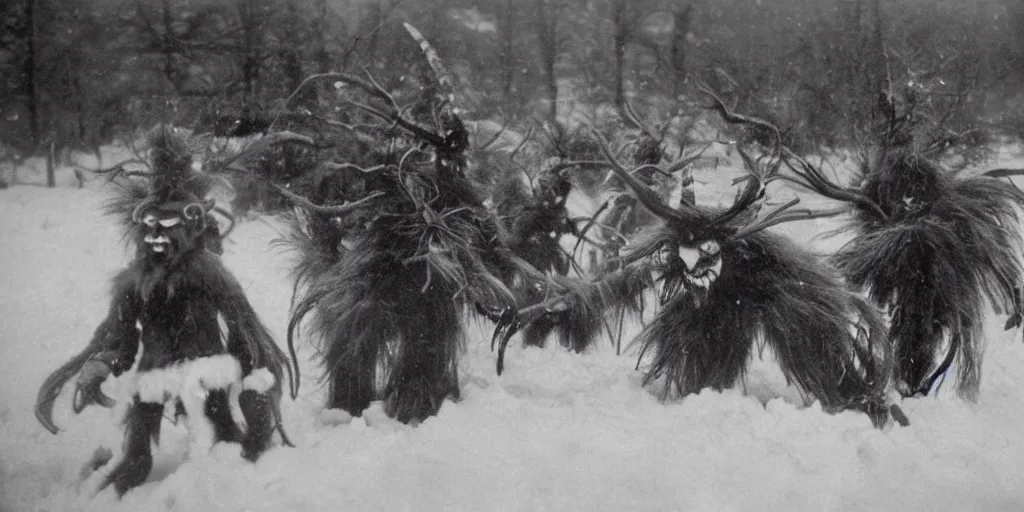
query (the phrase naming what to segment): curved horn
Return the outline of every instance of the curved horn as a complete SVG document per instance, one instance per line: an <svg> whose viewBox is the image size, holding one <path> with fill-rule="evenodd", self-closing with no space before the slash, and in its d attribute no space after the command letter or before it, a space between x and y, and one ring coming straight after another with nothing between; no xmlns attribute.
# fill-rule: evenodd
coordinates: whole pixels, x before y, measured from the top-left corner
<svg viewBox="0 0 1024 512"><path fill-rule="evenodd" d="M205 210L201 203L190 203L183 207L182 212L185 218L189 220L193 220L197 219L201 217L205 214Z"/></svg>
<svg viewBox="0 0 1024 512"><path fill-rule="evenodd" d="M150 195L144 199L136 205L131 214L131 220L136 223L140 222L142 216L146 209L155 204L157 201L155 197Z"/></svg>

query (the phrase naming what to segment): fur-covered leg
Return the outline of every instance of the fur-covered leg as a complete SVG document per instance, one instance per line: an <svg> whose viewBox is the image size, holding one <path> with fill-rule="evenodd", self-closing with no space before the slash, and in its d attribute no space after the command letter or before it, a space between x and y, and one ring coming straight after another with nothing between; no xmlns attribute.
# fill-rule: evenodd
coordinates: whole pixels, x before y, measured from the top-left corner
<svg viewBox="0 0 1024 512"><path fill-rule="evenodd" d="M332 268L296 306L289 328L289 338L293 336L299 324L308 313L311 317L310 333L319 340L321 360L325 368L324 380L328 383L327 407L341 409L358 417L378 395L375 388L378 362L388 352L388 342L398 337L394 316L403 309L395 306L394 299L403 297L405 290L395 291L401 279L401 267L396 268L393 259L376 255L359 244L349 255L350 259Z"/></svg>
<svg viewBox="0 0 1024 512"><path fill-rule="evenodd" d="M812 272L808 269L793 282L780 281L773 284L777 296L788 296L789 300L779 302L772 307L762 307L763 322L761 329L766 340L771 346L786 377L804 392L818 399L826 411L833 413L849 409L866 413L877 428L885 425L890 417L884 394L891 370L891 357L885 327L876 310L860 299L847 293L838 285L823 279L826 275Z"/></svg>
<svg viewBox="0 0 1024 512"><path fill-rule="evenodd" d="M523 346L544 347L547 339L558 323L556 319L548 315L544 315L531 323L523 330Z"/></svg>
<svg viewBox="0 0 1024 512"><path fill-rule="evenodd" d="M219 442L223 441L230 442L235 442L239 440L240 436L239 430L231 416L230 409L230 400L228 392L222 389L209 390L204 409L205 415L213 425L213 442Z"/></svg>
<svg viewBox="0 0 1024 512"><path fill-rule="evenodd" d="M838 331L827 337L794 340L782 338L773 339L773 347L781 367L788 380L797 383L801 389L817 398L827 412L837 412L848 409L864 412L877 428L885 425L889 417L889 410L882 390L872 378L884 379L884 375L871 376L873 361L855 361L855 356L841 344L844 333ZM828 336L827 329L821 329L821 334Z"/></svg>
<svg viewBox="0 0 1024 512"><path fill-rule="evenodd" d="M690 294L673 300L644 330L638 339L642 347L641 358L650 349L654 349L653 360L645 380L646 384L661 376L666 378L662 399L668 398L674 385L680 395L684 396L708 387L718 390L732 387L744 373L751 353L752 342L741 329L745 318L721 318L737 311L732 309L714 310L698 310L694 308L696 299Z"/></svg>
<svg viewBox="0 0 1024 512"><path fill-rule="evenodd" d="M151 442L158 438L163 410L163 404L136 401L129 409L127 415L122 460L107 476L100 489L101 490L112 484L119 496L131 489L145 482L152 468L153 462Z"/></svg>
<svg viewBox="0 0 1024 512"><path fill-rule="evenodd" d="M273 396L250 389L242 392L238 398L249 429L242 440L242 456L248 460L254 461L269 448L277 423L274 412Z"/></svg>
<svg viewBox="0 0 1024 512"><path fill-rule="evenodd" d="M327 407L345 410L354 416L359 416L368 407L375 396L375 382L377 359L376 347L354 347L354 355L336 362L336 367L331 370L329 378L330 382Z"/></svg>
<svg viewBox="0 0 1024 512"><path fill-rule="evenodd" d="M418 310L407 317L402 326L402 338L385 393L385 413L404 423L423 419L437 413L446 397L457 398L459 394L457 368L457 357L462 338L459 312L450 300L438 300L428 296Z"/></svg>
<svg viewBox="0 0 1024 512"><path fill-rule="evenodd" d="M894 352L897 370L896 388L903 396L926 395L929 390L928 380L934 361L934 356L938 348L936 344L942 340L942 329L928 318L910 318L904 314L896 314L893 319L890 332L894 343Z"/></svg>

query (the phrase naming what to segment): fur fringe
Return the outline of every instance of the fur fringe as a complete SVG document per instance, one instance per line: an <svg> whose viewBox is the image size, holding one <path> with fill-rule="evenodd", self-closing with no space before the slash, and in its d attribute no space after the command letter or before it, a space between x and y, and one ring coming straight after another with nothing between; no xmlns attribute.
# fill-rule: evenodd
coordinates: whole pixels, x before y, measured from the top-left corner
<svg viewBox="0 0 1024 512"><path fill-rule="evenodd" d="M457 359L463 344L462 318L472 305L482 304L495 311L517 304L515 295L506 283L526 265L502 250L496 232L474 201L459 197L438 199L436 206L421 211L399 198L384 209L392 214L378 217L360 240L349 249L337 252L337 260L310 252L319 247L311 242L299 247L307 267L297 267L299 277L305 276L305 285L299 287L287 338L291 347L300 326L308 318L307 334L317 341L329 388L330 405L358 415L374 399L385 399L385 412L403 422L435 415L445 397L458 397Z"/></svg>
<svg viewBox="0 0 1024 512"><path fill-rule="evenodd" d="M190 135L183 130L167 125L159 125L148 134L147 141L151 163L149 175L142 179L134 179L129 177L116 181L113 197L106 202L103 209L107 214L116 217L123 228L122 241L126 243L133 241L136 225L133 215L137 207L145 201L150 200L158 202L179 201L185 198L197 201L205 198L218 182L217 178L192 169L193 149L190 143Z"/></svg>
<svg viewBox="0 0 1024 512"><path fill-rule="evenodd" d="M707 387L722 389L734 386L745 375L747 363L759 341L772 347L788 380L821 402L824 409L833 412L850 409L864 411L877 426L886 423L888 416L884 396L888 383L890 357L883 320L875 309L846 289L836 275L809 255L779 237L761 232L723 247L723 272L708 290L691 289L671 297L638 338L641 362L649 352L652 357L645 380L646 384L665 376L664 399L675 393L685 396Z"/></svg>
<svg viewBox="0 0 1024 512"><path fill-rule="evenodd" d="M1018 227L1020 220L1015 205L1023 204L1021 192L990 178L947 179L937 174L930 200L909 211L895 211L891 222L884 223L862 214L854 226L859 233L833 257L833 262L851 283L866 289L876 303L888 309L892 317L890 332L895 351L900 390L904 395L925 394L954 361L957 368L957 391L963 398L975 400L979 388L983 346L981 332L986 300L999 311L1014 311L1014 293L1024 274L1018 255L1022 242Z"/></svg>

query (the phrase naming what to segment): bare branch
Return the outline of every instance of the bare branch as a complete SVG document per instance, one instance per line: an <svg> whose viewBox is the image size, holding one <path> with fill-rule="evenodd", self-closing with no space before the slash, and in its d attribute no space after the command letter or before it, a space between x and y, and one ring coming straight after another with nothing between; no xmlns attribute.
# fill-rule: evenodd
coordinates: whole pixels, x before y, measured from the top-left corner
<svg viewBox="0 0 1024 512"><path fill-rule="evenodd" d="M640 202L655 215L667 221L673 221L688 224L705 220L703 215L692 205L687 205L684 210L674 209L663 202L657 194L636 178L631 171L624 168L615 158L603 137L592 127L590 128L606 158L611 165L612 171L630 187Z"/></svg>
<svg viewBox="0 0 1024 512"><path fill-rule="evenodd" d="M506 130L506 126L502 125L500 129L489 139L484 143L477 146L479 150L483 151L487 150L490 146L496 142Z"/></svg>
<svg viewBox="0 0 1024 512"><path fill-rule="evenodd" d="M770 179L780 178L796 182L826 197L854 204L885 219L887 216L875 202L859 191L839 186L830 180L817 168L805 159L795 153L783 144L778 128L771 123L759 118L737 114L728 109L719 97L705 84L700 84L700 89L706 94L712 97L715 103L713 107L727 122L754 126L771 131L774 135L777 142L774 156L780 159L773 164L774 168L763 178ZM776 176L777 168L783 163L796 174L799 180L792 180ZM748 168L756 167L756 163L741 150L740 154Z"/></svg>
<svg viewBox="0 0 1024 512"><path fill-rule="evenodd" d="M730 110L721 99L707 84L699 83L698 89L712 98L714 104L711 108L717 111L724 120L731 124L741 124L755 126L770 131L773 135L779 146L783 145L781 134L777 127L771 123L763 119L755 117L737 114Z"/></svg>
<svg viewBox="0 0 1024 512"><path fill-rule="evenodd" d="M833 217L844 214L849 213L849 207L844 207L827 210L815 211L807 209L785 211L799 203L799 197L784 205L767 215L755 223L745 227L735 233L734 237L741 238L774 226L789 222Z"/></svg>
<svg viewBox="0 0 1024 512"><path fill-rule="evenodd" d="M353 169L365 174L371 174L385 169L389 166L385 164L376 165L366 168L347 162L340 163L331 161L333 162L326 162L322 165L326 170L337 171L348 169Z"/></svg>
<svg viewBox="0 0 1024 512"><path fill-rule="evenodd" d="M345 214L385 194L382 192L375 192L359 200L340 205L330 206L323 206L314 204L308 199L292 192L283 186L275 185L276 189L284 196L297 205L308 210L324 215L337 216Z"/></svg>
<svg viewBox="0 0 1024 512"><path fill-rule="evenodd" d="M527 133L524 137L522 141L513 149L509 156L509 159L514 162L515 157L518 152L525 146L532 136L534 132L534 127L531 125L528 129Z"/></svg>
<svg viewBox="0 0 1024 512"><path fill-rule="evenodd" d="M623 117L626 124L641 130L646 135L660 144L664 136L663 133L659 135L657 130L645 123L636 112L628 100L623 101Z"/></svg>

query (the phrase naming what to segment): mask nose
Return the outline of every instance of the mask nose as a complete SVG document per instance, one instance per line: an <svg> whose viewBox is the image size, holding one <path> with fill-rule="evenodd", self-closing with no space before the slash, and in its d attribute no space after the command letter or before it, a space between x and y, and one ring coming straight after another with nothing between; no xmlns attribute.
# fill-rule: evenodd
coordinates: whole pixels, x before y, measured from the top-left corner
<svg viewBox="0 0 1024 512"><path fill-rule="evenodd" d="M687 269L691 271L694 270L696 264L700 258L700 252L698 248L685 247L681 246L678 251L678 255L683 262Z"/></svg>

